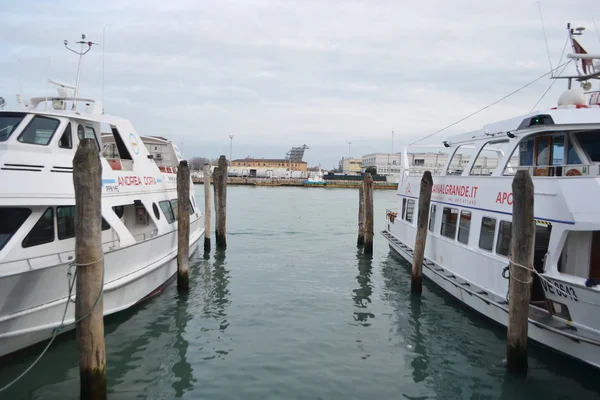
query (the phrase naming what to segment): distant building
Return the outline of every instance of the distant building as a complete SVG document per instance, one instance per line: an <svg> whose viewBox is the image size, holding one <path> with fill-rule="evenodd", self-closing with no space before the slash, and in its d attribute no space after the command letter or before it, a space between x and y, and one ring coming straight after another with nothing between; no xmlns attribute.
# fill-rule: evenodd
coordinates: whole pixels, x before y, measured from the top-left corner
<svg viewBox="0 0 600 400"><path fill-rule="evenodd" d="M232 167L248 168L255 169L283 169L291 171L298 171L307 172L307 163L304 161L292 161L285 159L262 159L246 158L244 159L237 159L232 161Z"/></svg>
<svg viewBox="0 0 600 400"><path fill-rule="evenodd" d="M353 175L361 175L361 169L362 159L348 158L343 158L340 162L340 168L344 174Z"/></svg>
<svg viewBox="0 0 600 400"><path fill-rule="evenodd" d="M401 153L373 153L362 156L361 171L364 173L367 168L371 167L375 167L378 175L387 175L401 172Z"/></svg>

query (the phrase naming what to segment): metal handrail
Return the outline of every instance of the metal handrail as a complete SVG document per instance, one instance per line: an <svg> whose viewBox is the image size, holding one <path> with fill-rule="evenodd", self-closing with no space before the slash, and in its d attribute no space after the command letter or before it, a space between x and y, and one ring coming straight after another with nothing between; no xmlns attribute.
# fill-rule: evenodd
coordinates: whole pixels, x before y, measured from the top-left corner
<svg viewBox="0 0 600 400"><path fill-rule="evenodd" d="M67 253L71 251L75 251L74 249L70 250L59 252L47 254L34 257L23 258L14 260L4 261L0 261L0 266L11 263L14 263L26 261L28 265L29 269L32 269L31 260L40 258L45 257L58 256L60 259L60 254ZM115 240L108 241L102 243L102 246L109 244L118 243L116 244L120 245L120 238ZM110 247L110 250L114 250L120 246Z"/></svg>
<svg viewBox="0 0 600 400"><path fill-rule="evenodd" d="M532 176L539 177L560 177L583 176L595 176L600 175L600 164L568 164L566 165L545 165L523 166L508 166L504 168L503 175L515 175L518 170L527 170ZM535 175L535 170L542 170L547 168L551 173L546 176ZM561 175L556 175L556 171L559 167L561 170ZM572 170L580 172L577 174L568 174Z"/></svg>

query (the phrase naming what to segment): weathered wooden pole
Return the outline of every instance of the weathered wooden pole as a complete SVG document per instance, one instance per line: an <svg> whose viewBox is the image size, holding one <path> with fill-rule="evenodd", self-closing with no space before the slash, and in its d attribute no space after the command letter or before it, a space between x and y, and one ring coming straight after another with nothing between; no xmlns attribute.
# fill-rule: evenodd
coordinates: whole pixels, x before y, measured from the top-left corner
<svg viewBox="0 0 600 400"><path fill-rule="evenodd" d="M364 244L364 185L362 184L358 186L359 192L359 200L358 223L358 231L357 246L361 248Z"/></svg>
<svg viewBox="0 0 600 400"><path fill-rule="evenodd" d="M75 307L76 329L76 338L79 356L80 382L80 399L107 399L106 362L103 317L103 257L101 243L101 184L102 170L98 147L95 139L82 139L73 160L73 178L75 197L75 232L76 244L75 248L76 270L76 303Z"/></svg>
<svg viewBox="0 0 600 400"><path fill-rule="evenodd" d="M509 293L509 317L507 335L507 368L510 372L520 375L526 375L528 367L527 351L528 321L533 265L533 249L535 228L534 215L534 190L533 183L528 171L524 170L518 170L512 183L513 199L513 207Z"/></svg>
<svg viewBox="0 0 600 400"><path fill-rule="evenodd" d="M227 160L225 156L221 155L218 161L218 166L215 170L213 176L215 199L215 219L216 217L215 227L216 249L223 250L221 249L226 249L226 205L227 183L227 172L228 174Z"/></svg>
<svg viewBox="0 0 600 400"><path fill-rule="evenodd" d="M422 269L427 236L430 204L433 184L432 176L430 171L425 171L422 177L420 185L417 225L417 231L415 241L414 252L411 276L411 293L418 294L422 294Z"/></svg>
<svg viewBox="0 0 600 400"><path fill-rule="evenodd" d="M210 170L210 166L207 162L203 167L203 181L204 185L205 207L205 230L204 251L207 252L211 250L210 235L211 213L211 209Z"/></svg>
<svg viewBox="0 0 600 400"><path fill-rule="evenodd" d="M181 160L177 172L177 190L178 200L177 204L178 236L177 267L177 287L179 291L187 292L189 289L189 246L190 224L189 201L190 203L190 174L187 161Z"/></svg>
<svg viewBox="0 0 600 400"><path fill-rule="evenodd" d="M373 254L373 240L374 236L373 215L373 179L370 173L366 173L363 180L363 189L364 211L364 221L363 225L364 237L364 254Z"/></svg>

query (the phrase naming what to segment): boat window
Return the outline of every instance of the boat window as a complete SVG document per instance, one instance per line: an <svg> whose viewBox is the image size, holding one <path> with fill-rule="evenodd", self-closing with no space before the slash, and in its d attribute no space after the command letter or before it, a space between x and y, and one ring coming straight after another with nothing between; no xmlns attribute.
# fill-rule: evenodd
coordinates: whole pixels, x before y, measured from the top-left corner
<svg viewBox="0 0 600 400"><path fill-rule="evenodd" d="M60 123L60 121L56 119L37 115L31 121L19 136L17 141L24 143L42 145L47 145L51 140L53 135Z"/></svg>
<svg viewBox="0 0 600 400"><path fill-rule="evenodd" d="M510 252L511 239L512 233L512 222L506 221L500 221L499 226L498 236L496 248L496 253L504 256L508 256Z"/></svg>
<svg viewBox="0 0 600 400"><path fill-rule="evenodd" d="M475 148L474 144L469 144L460 145L457 149L453 154L446 173L448 175L461 175L468 164L471 158L474 154Z"/></svg>
<svg viewBox="0 0 600 400"><path fill-rule="evenodd" d="M26 114L20 113L2 113L0 116L0 141L7 141L11 135L18 127L21 122L24 118Z"/></svg>
<svg viewBox="0 0 600 400"><path fill-rule="evenodd" d="M592 162L600 162L600 130L593 130L595 131L578 132L576 136L580 145L588 156Z"/></svg>
<svg viewBox="0 0 600 400"><path fill-rule="evenodd" d="M573 165L582 164L582 163L573 143L571 138L570 137L568 141L567 139L567 164L569 165Z"/></svg>
<svg viewBox="0 0 600 400"><path fill-rule="evenodd" d="M67 125L59 141L59 147L62 148L66 148L71 149L72 147L72 139L71 124L67 122Z"/></svg>
<svg viewBox="0 0 600 400"><path fill-rule="evenodd" d="M173 211L174 218L177 220L178 216L178 200L176 199L172 199L174 200L170 200L172 209Z"/></svg>
<svg viewBox="0 0 600 400"><path fill-rule="evenodd" d="M519 161L517 166L530 166L534 164L533 155L534 142L533 138L529 138L521 141L518 146L519 154Z"/></svg>
<svg viewBox="0 0 600 400"><path fill-rule="evenodd" d="M119 158L122 160L131 160L132 158L126 146L120 133L116 127L111 125L111 129L116 147L119 154Z"/></svg>
<svg viewBox="0 0 600 400"><path fill-rule="evenodd" d="M499 160L504 156L504 148L509 144L509 140L496 141L491 141L485 144L477 156L469 175L482 175L487 176L491 175L496 168Z"/></svg>
<svg viewBox="0 0 600 400"><path fill-rule="evenodd" d="M415 200L411 199L410 198L407 202L405 219L407 222L412 223L413 221L414 212L415 204Z"/></svg>
<svg viewBox="0 0 600 400"><path fill-rule="evenodd" d="M25 248L52 242L54 241L54 225L53 208L47 208L43 215L36 223L32 229L25 238L22 243L22 247Z"/></svg>
<svg viewBox="0 0 600 400"><path fill-rule="evenodd" d="M57 207L57 224L58 236L59 240L63 240L69 238L75 237L75 206L69 206L67 207Z"/></svg>
<svg viewBox="0 0 600 400"><path fill-rule="evenodd" d="M79 140L81 140L85 138L85 130L83 126L84 125L78 125L77 133L78 135Z"/></svg>
<svg viewBox="0 0 600 400"><path fill-rule="evenodd" d="M159 204L169 224L175 222L175 218L171 205L172 204L168 201L160 201Z"/></svg>
<svg viewBox="0 0 600 400"><path fill-rule="evenodd" d="M482 223L480 233L479 244L479 248L490 251L494 250L493 249L494 238L495 234L496 220L497 219L488 217L482 217Z"/></svg>
<svg viewBox="0 0 600 400"><path fill-rule="evenodd" d="M160 220L160 213L157 205L155 203L152 204L153 212L157 220Z"/></svg>
<svg viewBox="0 0 600 400"><path fill-rule="evenodd" d="M470 229L471 216L471 212L462 210L460 214L459 226L458 237L458 241L464 244L468 244L469 235Z"/></svg>
<svg viewBox="0 0 600 400"><path fill-rule="evenodd" d="M27 208L0 208L0 221L3 221L0 225L0 251L6 245L11 238L27 219L31 214L31 210Z"/></svg>
<svg viewBox="0 0 600 400"><path fill-rule="evenodd" d="M190 215L194 213L195 212L194 209L194 205L192 204L193 202L193 197L192 200L189 200L189 211Z"/></svg>
<svg viewBox="0 0 600 400"><path fill-rule="evenodd" d="M57 220L57 226L58 236L59 240L62 240L75 237L75 206L60 206L56 208ZM102 223L101 228L103 232L111 228L107 221L102 217Z"/></svg>
<svg viewBox="0 0 600 400"><path fill-rule="evenodd" d="M552 159L551 163L555 166L562 166L564 162L564 152L565 148L564 144L565 140L565 136L561 134L562 135L554 135L552 138Z"/></svg>
<svg viewBox="0 0 600 400"><path fill-rule="evenodd" d="M430 217L429 222L429 231L433 232L435 224L436 212L436 205L431 205Z"/></svg>
<svg viewBox="0 0 600 400"><path fill-rule="evenodd" d="M458 213L458 209L445 207L443 209L441 229L440 233L444 236L449 238L454 239L456 236Z"/></svg>
<svg viewBox="0 0 600 400"><path fill-rule="evenodd" d="M402 219L406 218L405 217L405 213L407 200L406 198L403 198L402 209Z"/></svg>
<svg viewBox="0 0 600 400"><path fill-rule="evenodd" d="M115 206L114 205L113 210L119 219L120 219L123 217L124 213L125 210L123 205L119 205L121 206Z"/></svg>

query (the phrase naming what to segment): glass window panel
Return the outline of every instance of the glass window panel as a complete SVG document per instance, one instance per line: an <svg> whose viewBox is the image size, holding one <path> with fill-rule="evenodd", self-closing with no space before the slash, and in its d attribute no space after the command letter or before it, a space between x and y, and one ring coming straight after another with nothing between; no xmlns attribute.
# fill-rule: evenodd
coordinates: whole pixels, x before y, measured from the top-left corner
<svg viewBox="0 0 600 400"><path fill-rule="evenodd" d="M159 204L168 222L168 223L172 223L175 221L175 217L171 206L171 202L169 201L160 201Z"/></svg>
<svg viewBox="0 0 600 400"><path fill-rule="evenodd" d="M54 223L53 208L47 208L43 215L37 222L32 229L25 238L22 243L22 247L26 248L47 243L54 242Z"/></svg>
<svg viewBox="0 0 600 400"><path fill-rule="evenodd" d="M458 241L464 244L468 244L468 241L470 229L471 216L471 212L465 211L461 211L459 224Z"/></svg>
<svg viewBox="0 0 600 400"><path fill-rule="evenodd" d="M28 218L31 214L31 210L27 208L0 208L0 225L0 250L8 243L11 238Z"/></svg>
<svg viewBox="0 0 600 400"><path fill-rule="evenodd" d="M504 256L508 256L510 252L511 239L512 233L512 223L508 221L500 221L499 225L498 238L496 248L496 253Z"/></svg>
<svg viewBox="0 0 600 400"><path fill-rule="evenodd" d="M48 145L60 122L59 120L42 116L35 116L19 136L17 141L24 143L42 145Z"/></svg>
<svg viewBox="0 0 600 400"><path fill-rule="evenodd" d="M480 248L485 250L492 251L493 247L495 232L496 223L496 219L488 217L482 217L482 223L480 232L479 245Z"/></svg>
<svg viewBox="0 0 600 400"><path fill-rule="evenodd" d="M0 141L7 141L10 137L12 133L16 130L21 122L24 118L25 114L21 113L7 113L9 112L0 114Z"/></svg>
<svg viewBox="0 0 600 400"><path fill-rule="evenodd" d="M441 229L440 233L444 236L455 240L456 235L458 215L458 209L445 207L443 209Z"/></svg>
<svg viewBox="0 0 600 400"><path fill-rule="evenodd" d="M406 221L412 223L413 221L414 212L415 204L415 200L411 200L413 199L407 201L406 213L405 218Z"/></svg>
<svg viewBox="0 0 600 400"><path fill-rule="evenodd" d="M429 223L429 231L433 232L435 224L436 212L436 205L431 205L431 209Z"/></svg>

